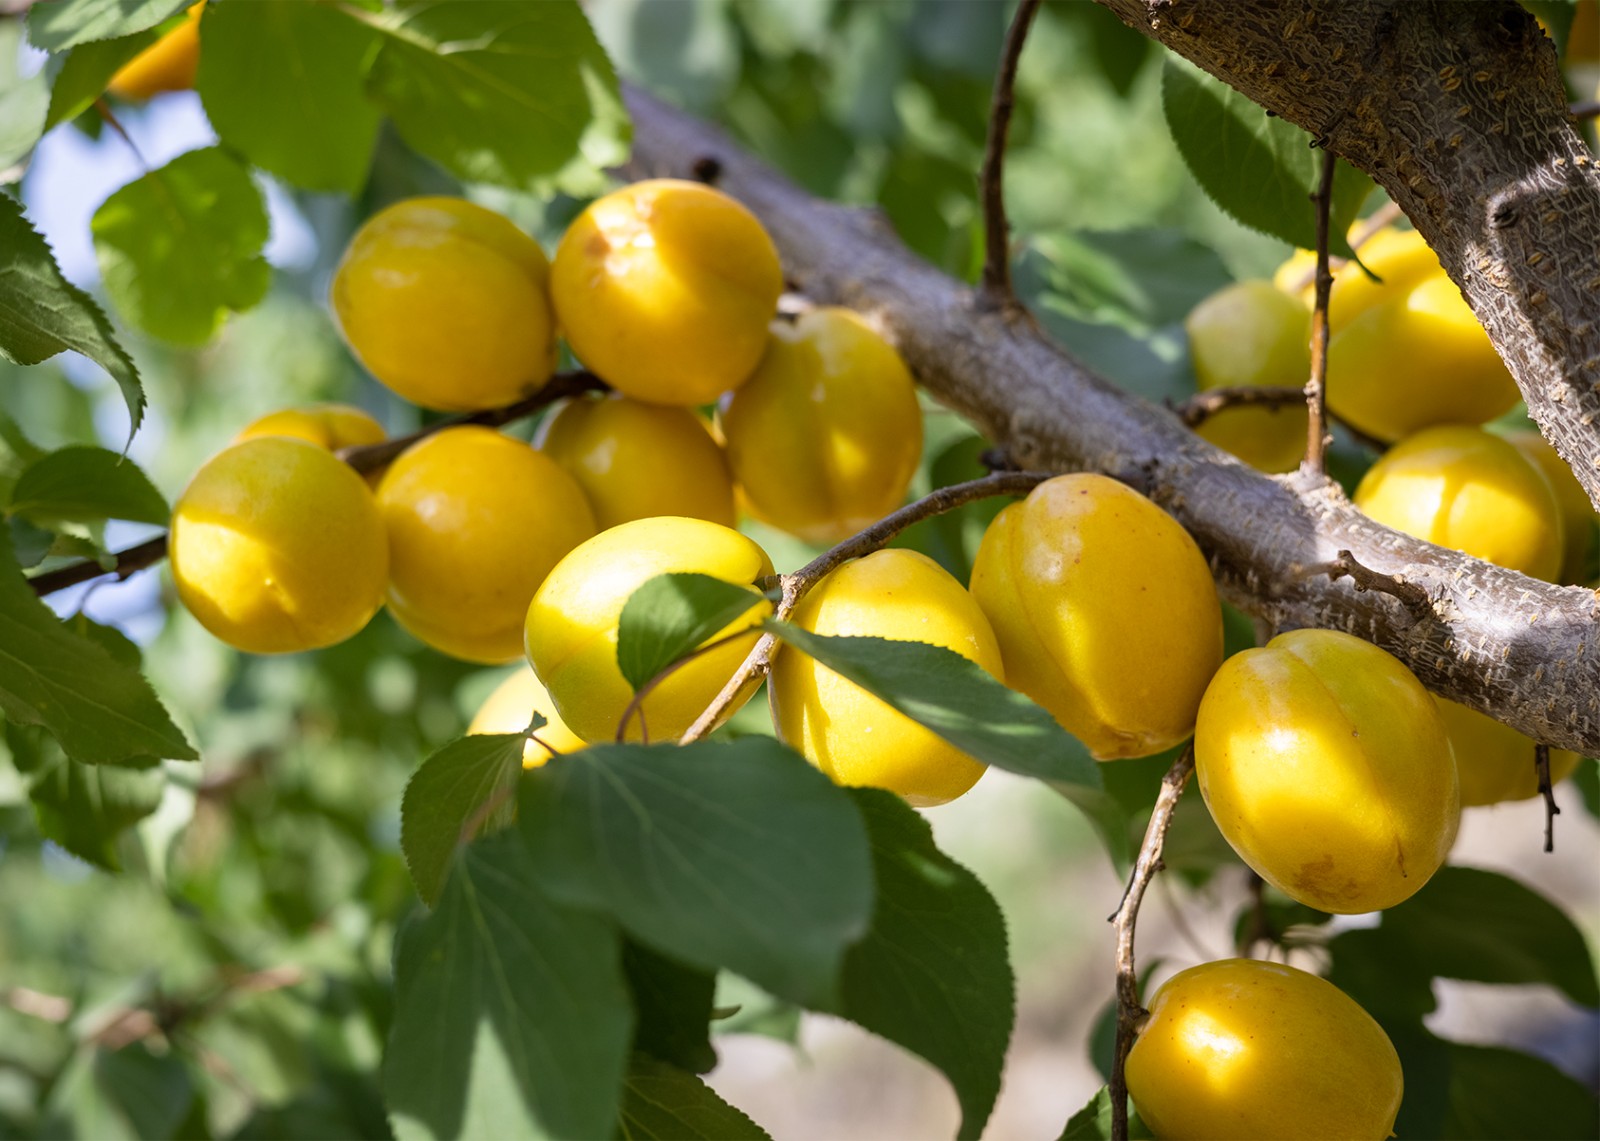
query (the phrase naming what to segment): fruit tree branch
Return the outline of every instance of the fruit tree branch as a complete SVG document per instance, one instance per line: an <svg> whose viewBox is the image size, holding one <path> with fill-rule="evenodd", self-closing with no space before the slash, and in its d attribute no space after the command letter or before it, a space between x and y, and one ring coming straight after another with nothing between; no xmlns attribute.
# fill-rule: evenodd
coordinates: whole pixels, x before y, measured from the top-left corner
<svg viewBox="0 0 1600 1141"><path fill-rule="evenodd" d="M1538 791L1542 798L1545 810L1544 853L1554 852L1554 819L1561 811L1554 798L1553 785L1550 770L1550 748L1548 744L1537 743L1535 747L1535 760Z"/></svg>
<svg viewBox="0 0 1600 1141"><path fill-rule="evenodd" d="M1007 34L993 91L984 158L980 174L985 233L985 259L982 274L982 287L987 300L1002 306L1015 304L1010 272L1009 230L1003 195L1003 168L1010 121L1014 106L1015 81L1022 50L1041 0L1020 0Z"/></svg>
<svg viewBox="0 0 1600 1141"><path fill-rule="evenodd" d="M1318 188L1313 195L1316 219L1315 278L1315 297L1311 319L1310 374L1305 390L1308 413L1308 443L1304 462L1308 470L1321 474L1326 472L1325 451L1329 441L1327 420L1326 387L1329 334L1329 306L1332 278L1329 262L1329 237L1332 190L1337 158L1332 152L1324 151Z"/></svg>
<svg viewBox="0 0 1600 1141"><path fill-rule="evenodd" d="M1272 112L1305 129L1323 145L1374 177L1437 252L1515 378L1535 420L1600 509L1600 321L1594 309L1600 282L1600 169L1573 125L1553 44L1527 10L1512 0L1459 3L1441 0L1099 0L1124 22L1187 58Z"/></svg>
<svg viewBox="0 0 1600 1141"><path fill-rule="evenodd" d="M1021 465L1036 470L1098 470L1114 476L1153 497L1198 540L1226 598L1273 628L1312 626L1352 631L1399 656L1433 691L1496 717L1536 739L1590 753L1600 752L1600 646L1591 652L1600 599L1589 589L1556 587L1389 530L1363 516L1321 478L1263 476L1190 433L1171 414L1116 388L1079 365L1037 329L980 306L971 290L910 254L876 214L815 199L744 152L719 131L630 88L627 97L637 131L630 176L682 176L697 156L716 155L723 167L718 186L750 206L774 236L790 278L818 303L847 305L871 314L890 335L924 389L977 425ZM1386 599L1303 570L1333 559L1347 549L1365 566L1418 583L1435 601L1433 617L1417 622Z"/></svg>

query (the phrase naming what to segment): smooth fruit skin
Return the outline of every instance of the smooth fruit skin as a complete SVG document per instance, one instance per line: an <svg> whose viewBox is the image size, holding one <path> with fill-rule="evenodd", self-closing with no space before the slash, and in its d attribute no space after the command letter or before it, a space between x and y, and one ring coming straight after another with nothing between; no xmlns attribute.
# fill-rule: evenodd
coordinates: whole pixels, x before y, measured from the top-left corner
<svg viewBox="0 0 1600 1141"><path fill-rule="evenodd" d="M193 89L197 70L200 45L199 23L204 5L203 1L188 9L185 19L172 30L129 60L113 75L107 86L109 93L130 101L142 101L162 93Z"/></svg>
<svg viewBox="0 0 1600 1141"><path fill-rule="evenodd" d="M378 503L389 537L391 560L388 605L398 623L433 648L461 659L493 665L511 661L521 653L522 619L535 592L559 560L596 531L592 512L579 487L555 462L524 443L480 426L447 428L416 444L392 463L377 490Z"/></svg>
<svg viewBox="0 0 1600 1141"><path fill-rule="evenodd" d="M1203 555L1187 532L1153 501L1099 474L1073 474L1047 480L1022 501L1006 507L986 530L975 559L970 589L992 625L1002 650L1006 681L1043 706L1099 760L1149 755L1185 740L1193 730L1200 699L1222 659L1222 619L1216 588Z"/></svg>
<svg viewBox="0 0 1600 1141"><path fill-rule="evenodd" d="M548 722L525 743L523 754L523 768L541 767L550 757L552 748L559 754L565 754L584 748L586 743L569 729L560 718L547 692L525 661L495 689L475 714L467 729L468 734L524 733L532 720L532 714L538 713Z"/></svg>
<svg viewBox="0 0 1600 1141"><path fill-rule="evenodd" d="M830 544L848 537L902 505L922 454L922 416L911 375L895 349L854 312L839 308L818 308L772 324L770 342L753 377L725 399L719 420L732 467L752 515L811 543Z"/></svg>
<svg viewBox="0 0 1600 1141"><path fill-rule="evenodd" d="M397 202L372 217L357 231L335 272L331 292L333 310L343 336L368 370L395 393L423 407L449 411L472 411L509 404L544 384L555 368L557 348L547 260L539 245L503 216L460 198L424 197Z"/></svg>
<svg viewBox="0 0 1600 1141"><path fill-rule="evenodd" d="M265 436L287 436L306 440L330 451L382 443L387 437L381 424L365 411L347 404L325 403L285 409L265 415L250 423L236 435L235 441Z"/></svg>
<svg viewBox="0 0 1600 1141"><path fill-rule="evenodd" d="M919 806L942 804L968 791L983 773L985 766L877 698L790 646L777 653L769 680L769 693L777 734L840 785L884 788ZM791 618L798 626L822 635L869 636L927 643L952 650L1004 681L1001 653L989 623L970 594L932 559L908 550L886 548L840 567L818 583L806 596Z"/></svg>
<svg viewBox="0 0 1600 1141"><path fill-rule="evenodd" d="M359 632L381 605L389 563L384 529L370 490L359 475L324 449L301 440L273 436L233 444L202 466L175 505L168 544L179 599L207 630L234 647L253 653L284 653L330 646Z"/></svg>
<svg viewBox="0 0 1600 1141"><path fill-rule="evenodd" d="M1530 799L1539 794L1535 754L1536 745L1532 739L1488 716L1446 699L1436 698L1441 716L1452 746L1459 774L1461 803L1463 808ZM1552 748L1550 752L1550 775L1552 785L1571 775L1580 760L1579 755L1568 750Z"/></svg>
<svg viewBox="0 0 1600 1141"><path fill-rule="evenodd" d="M1600 519L1571 469L1553 448L1536 431L1506 432L1505 437L1544 474L1554 493L1563 522L1563 559L1558 581L1569 584L1581 582L1590 577L1596 545L1600 538Z"/></svg>
<svg viewBox="0 0 1600 1141"><path fill-rule="evenodd" d="M729 196L702 184L675 180L651 180L633 184L596 200L571 224L558 247L552 267L552 291L562 330L576 356L623 394L651 403L688 406L710 403L745 380L759 361L783 282L778 256L770 237L753 214Z"/></svg>
<svg viewBox="0 0 1600 1141"><path fill-rule="evenodd" d="M1264 647L1235 654L1218 670L1201 703L1194 741L1197 782L1219 830L1249 867L1297 901L1334 914L1362 913L1394 906L1422 887L1447 857L1459 825L1460 793L1452 750L1433 698L1400 660L1371 644L1343 632L1307 629L1279 635Z"/></svg>
<svg viewBox="0 0 1600 1141"><path fill-rule="evenodd" d="M1303 387L1309 375L1310 313L1304 304L1266 281L1252 280L1235 283L1209 296L1193 309L1185 321L1192 365L1201 391L1222 387ZM1307 413L1303 403L1277 410L1258 407L1230 408L1206 419L1196 430L1200 436L1265 472L1285 472L1296 468L1305 452L1307 437Z"/></svg>
<svg viewBox="0 0 1600 1141"><path fill-rule="evenodd" d="M690 409L646 404L614 394L600 397L581 397L561 403L546 421L536 443L577 481L593 506L600 531L639 518L667 515L699 518L731 527L735 524L734 485L725 455L703 419Z"/></svg>
<svg viewBox="0 0 1600 1141"><path fill-rule="evenodd" d="M609 529L573 550L550 574L527 609L525 633L528 657L567 725L587 742L612 740L633 694L616 661L618 624L625 602L640 585L661 574L695 572L746 585L772 573L772 563L757 544L734 530L704 520L667 516L641 519ZM661 742L681 735L710 703L746 657L759 634L753 631L694 659L673 672L642 703L648 739ZM753 625L772 610L764 599L707 642ZM627 739L641 740L640 720L630 719Z"/></svg>
<svg viewBox="0 0 1600 1141"><path fill-rule="evenodd" d="M1354 505L1372 519L1416 537L1543 579L1554 580L1560 572L1565 547L1562 522L1555 495L1545 477L1508 441L1474 426L1446 425L1423 430L1392 447L1369 469L1356 490Z"/></svg>
<svg viewBox="0 0 1600 1141"><path fill-rule="evenodd" d="M1127 1087L1136 1109L1156 1137L1168 1141L1382 1141L1391 1135L1405 1087L1399 1057L1385 1032L1361 1006L1328 981L1293 967L1250 959L1229 959L1206 963L1178 973L1159 988L1151 1002L1149 1019L1139 1032L1126 1062Z"/></svg>

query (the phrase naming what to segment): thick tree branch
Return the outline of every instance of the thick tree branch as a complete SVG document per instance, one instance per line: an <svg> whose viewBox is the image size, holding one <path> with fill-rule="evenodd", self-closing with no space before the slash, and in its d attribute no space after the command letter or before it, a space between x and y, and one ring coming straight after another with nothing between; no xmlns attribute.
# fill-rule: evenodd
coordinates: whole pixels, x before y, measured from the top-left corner
<svg viewBox="0 0 1600 1141"><path fill-rule="evenodd" d="M1499 718L1536 739L1594 754L1600 751L1600 645L1594 645L1600 598L1587 589L1555 587L1397 533L1364 518L1327 482L1302 476L1265 478L1188 432L1172 414L1129 395L1085 370L1035 329L979 307L971 290L912 256L874 214L815 199L741 151L724 134L635 91L628 93L637 139L629 175L683 177L693 160L709 153L724 164L719 186L751 207L774 236L790 277L818 302L848 305L876 316L927 391L975 423L1024 467L1045 470L1089 469L1109 473L1152 496L1196 536L1226 598L1274 628L1317 626L1351 631L1400 656L1433 691ZM1364 566L1417 583L1433 601L1433 617L1418 621L1387 597L1304 571L1333 560L1346 549Z"/></svg>
<svg viewBox="0 0 1600 1141"><path fill-rule="evenodd" d="M1533 417L1600 508L1600 214L1600 169L1572 124L1553 45L1529 11L1509 0L1101 0L1126 23L1187 58L1279 116L1298 125L1378 181L1434 248L1515 377Z"/></svg>

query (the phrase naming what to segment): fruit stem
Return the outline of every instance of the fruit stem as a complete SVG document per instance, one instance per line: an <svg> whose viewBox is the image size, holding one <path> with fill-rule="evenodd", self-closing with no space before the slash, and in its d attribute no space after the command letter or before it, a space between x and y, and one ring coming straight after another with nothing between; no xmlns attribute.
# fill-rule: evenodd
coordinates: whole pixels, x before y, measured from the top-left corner
<svg viewBox="0 0 1600 1141"><path fill-rule="evenodd" d="M1311 369L1305 392L1309 416L1307 449L1304 467L1319 474L1326 474L1325 451L1328 440L1326 400L1327 357L1329 338L1328 308L1332 282L1328 253L1332 188L1338 157L1324 149L1320 182L1313 198L1316 209L1316 258L1315 297L1311 325Z"/></svg>
<svg viewBox="0 0 1600 1141"><path fill-rule="evenodd" d="M1015 102L1014 91L1020 57L1033 20L1040 6L1040 0L1021 0L1007 33L993 90L984 157L980 173L981 195L984 213L985 257L980 286L980 301L994 308L1008 308L1016 305L1010 274L1009 229L1003 195L1003 171L1006 143Z"/></svg>

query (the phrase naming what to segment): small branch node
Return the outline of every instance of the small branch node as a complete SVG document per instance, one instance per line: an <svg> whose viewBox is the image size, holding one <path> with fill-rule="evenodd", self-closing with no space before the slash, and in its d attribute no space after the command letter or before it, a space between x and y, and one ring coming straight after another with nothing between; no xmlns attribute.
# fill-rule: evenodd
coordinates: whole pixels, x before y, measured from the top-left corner
<svg viewBox="0 0 1600 1141"><path fill-rule="evenodd" d="M1396 576L1376 571L1359 562L1348 549L1341 549L1334 560L1311 568L1310 573L1323 573L1332 581L1345 577L1350 577L1357 592L1372 590L1389 595L1399 600L1413 617L1419 620L1433 617L1433 606L1426 590L1419 585Z"/></svg>

